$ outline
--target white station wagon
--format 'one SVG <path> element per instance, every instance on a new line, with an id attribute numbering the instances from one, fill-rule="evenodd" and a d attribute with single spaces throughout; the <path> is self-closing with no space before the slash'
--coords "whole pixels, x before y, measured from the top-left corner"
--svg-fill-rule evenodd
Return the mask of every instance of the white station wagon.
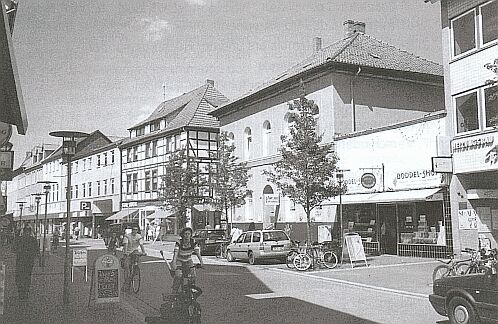
<path id="1" fill-rule="evenodd" d="M 237 259 L 247 260 L 251 264 L 255 264 L 260 259 L 277 259 L 286 260 L 287 255 L 290 251 L 291 245 L 291 241 L 288 235 L 284 231 L 278 230 L 255 230 L 253 231 L 248 231 L 241 234 L 238 239 L 227 247 L 227 260 L 231 262 Z"/>

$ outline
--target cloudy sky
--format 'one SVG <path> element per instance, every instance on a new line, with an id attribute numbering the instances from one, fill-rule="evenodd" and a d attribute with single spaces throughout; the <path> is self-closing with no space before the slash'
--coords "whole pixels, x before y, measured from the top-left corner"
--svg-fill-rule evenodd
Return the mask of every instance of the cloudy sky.
<path id="1" fill-rule="evenodd" d="M 203 85 L 206 79 L 213 79 L 218 90 L 232 100 L 312 54 L 312 37 L 322 37 L 324 47 L 341 38 L 343 34 L 342 24 L 347 18 L 366 22 L 366 34 L 433 61 L 441 63 L 440 4 L 427 4 L 422 0 L 264 0 L 134 0 L 19 0 L 19 9 L 16 19 L 13 38 L 15 53 L 29 124 L 26 136 L 18 135 L 15 130 L 11 140 L 14 144 L 17 168 L 24 153 L 36 145 L 46 143 L 58 143 L 57 139 L 51 138 L 48 133 L 55 130 L 102 131 L 105 135 L 127 136 L 127 129 L 150 114 L 163 100 L 163 84 L 166 100 Z"/>

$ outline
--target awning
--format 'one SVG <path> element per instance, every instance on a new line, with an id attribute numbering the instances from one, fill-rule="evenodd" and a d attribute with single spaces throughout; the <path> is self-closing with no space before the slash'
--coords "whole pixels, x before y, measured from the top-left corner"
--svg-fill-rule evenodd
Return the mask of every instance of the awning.
<path id="1" fill-rule="evenodd" d="M 435 201 L 442 200 L 442 195 L 436 195 L 442 188 L 432 188 L 430 189 L 419 189 L 399 191 L 363 194 L 341 195 L 342 204 L 351 204 L 374 203 L 406 202 L 413 201 L 428 201 L 426 200 Z M 332 199 L 327 200 L 324 204 L 334 204 L 336 205 L 340 203 L 338 195 Z"/>
<path id="2" fill-rule="evenodd" d="M 156 211 L 145 217 L 148 219 L 162 219 L 167 218 L 175 214 L 175 212 L 171 210 L 157 209 Z"/>
<path id="3" fill-rule="evenodd" d="M 205 211 L 210 212 L 218 211 L 218 210 L 214 205 L 210 204 L 198 204 L 193 206 L 197 211 L 201 212 Z"/>
<path id="4" fill-rule="evenodd" d="M 129 216 L 134 216 L 137 212 L 138 214 L 138 209 L 124 209 L 105 219 L 106 221 L 119 220 L 123 219 Z"/>

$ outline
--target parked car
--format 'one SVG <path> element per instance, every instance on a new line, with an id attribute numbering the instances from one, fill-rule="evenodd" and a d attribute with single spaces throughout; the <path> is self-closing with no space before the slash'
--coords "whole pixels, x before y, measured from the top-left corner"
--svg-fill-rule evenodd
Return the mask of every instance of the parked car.
<path id="1" fill-rule="evenodd" d="M 200 229 L 194 231 L 193 238 L 199 245 L 201 250 L 201 255 L 210 255 L 208 254 L 214 255 L 217 248 L 221 242 L 225 242 L 229 239 L 226 238 L 226 231 L 222 229 Z"/>
<path id="2" fill-rule="evenodd" d="M 248 260 L 249 264 L 254 264 L 261 259 L 279 259 L 285 262 L 287 255 L 291 248 L 291 241 L 288 235 L 284 231 L 278 230 L 255 230 L 242 233 L 236 241 L 228 245 L 227 250 L 227 260 L 231 262 L 237 259 Z"/>
<path id="3" fill-rule="evenodd" d="M 479 273 L 457 276 L 444 277 L 440 279 L 435 280 L 433 286 L 433 294 L 429 295 L 429 299 L 433 307 L 440 315 L 449 317 L 450 323 L 463 323 L 467 324 L 480 323 L 480 320 L 498 322 L 498 284 L 496 264 L 485 273 Z"/>

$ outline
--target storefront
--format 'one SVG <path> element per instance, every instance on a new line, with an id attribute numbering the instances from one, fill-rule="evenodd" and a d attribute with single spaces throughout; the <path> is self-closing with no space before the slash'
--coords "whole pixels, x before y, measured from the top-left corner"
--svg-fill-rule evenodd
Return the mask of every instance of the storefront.
<path id="1" fill-rule="evenodd" d="M 455 139 L 452 142 L 453 167 L 455 176 L 452 181 L 452 202 L 455 206 L 454 213 L 455 234 L 459 239 L 459 243 L 462 249 L 467 247 L 472 248 L 480 248 L 483 244 L 497 247 L 498 233 L 498 132 L 494 132 Z"/>

